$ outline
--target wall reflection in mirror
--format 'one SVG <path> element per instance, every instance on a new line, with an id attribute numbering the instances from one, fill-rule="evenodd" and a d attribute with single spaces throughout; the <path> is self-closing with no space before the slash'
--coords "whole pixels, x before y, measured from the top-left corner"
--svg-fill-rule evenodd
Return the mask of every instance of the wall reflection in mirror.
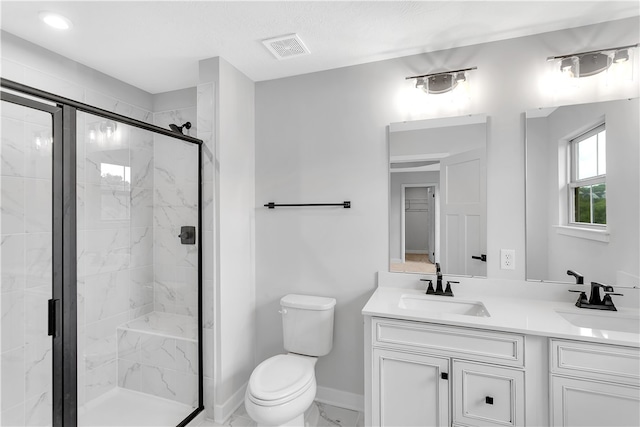
<path id="1" fill-rule="evenodd" d="M 567 270 L 574 270 L 585 276 L 585 283 L 592 281 L 621 286 L 638 286 L 640 256 L 639 161 L 639 121 L 638 98 L 538 109 L 526 113 L 526 275 L 529 280 L 572 282 L 575 278 L 567 276 Z"/>
<path id="2" fill-rule="evenodd" d="M 389 125 L 389 165 L 390 271 L 412 273 L 435 273 L 435 264 L 439 262 L 443 274 L 486 276 L 486 115 L 473 115 L 469 116 L 395 123 Z"/>

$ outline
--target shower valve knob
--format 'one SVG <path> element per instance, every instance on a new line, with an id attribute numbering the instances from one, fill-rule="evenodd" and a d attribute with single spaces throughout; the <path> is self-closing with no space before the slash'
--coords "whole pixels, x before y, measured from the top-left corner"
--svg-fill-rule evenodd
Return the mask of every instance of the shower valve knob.
<path id="1" fill-rule="evenodd" d="M 181 228 L 181 232 L 178 236 L 181 240 L 181 244 L 191 245 L 195 244 L 196 237 L 195 228 L 194 226 L 182 226 Z"/>

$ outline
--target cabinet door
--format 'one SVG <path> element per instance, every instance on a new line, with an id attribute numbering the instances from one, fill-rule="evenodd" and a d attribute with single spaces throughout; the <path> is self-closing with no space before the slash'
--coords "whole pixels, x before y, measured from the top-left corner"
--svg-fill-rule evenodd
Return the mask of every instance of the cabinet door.
<path id="1" fill-rule="evenodd" d="M 553 426 L 575 426 L 585 427 L 592 426 L 596 427 L 607 426 L 640 426 L 640 389 L 637 387 L 562 377 L 552 376 L 552 382 L 551 409 Z"/>
<path id="2" fill-rule="evenodd" d="M 378 349 L 373 349 L 373 399 L 374 405 L 372 412 L 373 426 L 399 427 L 420 426 L 449 426 L 449 380 L 442 378 L 442 374 L 448 377 L 449 367 L 449 359 Z"/>
<path id="3" fill-rule="evenodd" d="M 524 372 L 520 370 L 476 363 L 466 362 L 455 360 L 453 364 L 453 412 L 454 422 L 468 425 L 497 426 L 524 426 Z"/>

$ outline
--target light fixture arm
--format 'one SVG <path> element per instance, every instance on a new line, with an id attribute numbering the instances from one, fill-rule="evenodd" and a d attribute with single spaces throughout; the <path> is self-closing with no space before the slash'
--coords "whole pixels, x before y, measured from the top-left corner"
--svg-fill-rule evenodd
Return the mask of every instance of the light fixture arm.
<path id="1" fill-rule="evenodd" d="M 449 74 L 453 74 L 461 72 L 469 71 L 478 69 L 476 68 L 478 67 L 472 67 L 468 68 L 455 70 L 446 71 L 421 75 L 406 77 L 405 80 L 424 78 Z"/>
<path id="2" fill-rule="evenodd" d="M 637 48 L 639 45 L 639 43 L 635 43 L 637 44 L 616 47 L 589 51 L 578 53 L 547 57 L 547 61 L 551 61 L 558 60 L 575 57 L 579 57 L 584 55 L 595 54 L 604 52 L 615 51 L 623 49 L 628 49 Z"/>

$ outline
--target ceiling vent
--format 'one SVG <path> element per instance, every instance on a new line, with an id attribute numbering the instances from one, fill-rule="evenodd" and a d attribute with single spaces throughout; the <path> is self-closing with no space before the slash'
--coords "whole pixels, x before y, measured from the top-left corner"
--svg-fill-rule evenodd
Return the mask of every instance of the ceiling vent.
<path id="1" fill-rule="evenodd" d="M 296 33 L 287 35 L 263 40 L 262 42 L 273 55 L 279 60 L 287 59 L 298 56 L 309 54 L 310 52 Z"/>

